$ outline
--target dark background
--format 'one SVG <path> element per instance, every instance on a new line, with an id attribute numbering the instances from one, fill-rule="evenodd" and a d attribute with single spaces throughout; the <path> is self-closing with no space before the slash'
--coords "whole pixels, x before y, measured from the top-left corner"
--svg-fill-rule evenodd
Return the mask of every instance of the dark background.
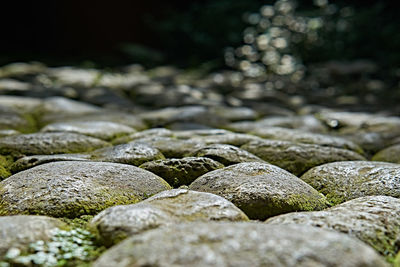
<path id="1" fill-rule="evenodd" d="M 271 1 L 249 0 L 180 1 L 176 0 L 164 1 L 149 0 L 137 1 L 73 1 L 23 1 L 3 1 L 0 5 L 0 65 L 17 61 L 41 61 L 51 66 L 64 65 L 74 65 L 100 67 L 111 67 L 125 64 L 140 63 L 148 67 L 164 64 L 170 64 L 182 67 L 192 67 L 207 62 L 216 67 L 222 67 L 223 49 L 228 46 L 236 47 L 241 44 L 243 30 L 246 26 L 242 19 L 243 12 L 257 12 L 262 5 L 274 3 Z M 335 59 L 370 58 L 382 64 L 393 66 L 400 62 L 400 41 L 398 9 L 393 1 L 330 1 L 340 6 L 352 6 L 356 9 L 355 22 L 355 30 L 345 38 L 343 51 L 330 49 L 327 53 L 321 53 L 320 60 Z M 299 1 L 299 9 L 306 10 L 312 7 L 311 1 Z"/>

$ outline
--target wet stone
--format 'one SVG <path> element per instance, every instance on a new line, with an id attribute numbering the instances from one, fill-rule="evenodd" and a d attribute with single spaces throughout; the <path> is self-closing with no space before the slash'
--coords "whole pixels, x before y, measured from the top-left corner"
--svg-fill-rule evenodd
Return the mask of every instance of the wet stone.
<path id="1" fill-rule="evenodd" d="M 112 122 L 98 121 L 77 121 L 73 122 L 65 122 L 50 124 L 41 129 L 42 132 L 69 132 L 87 135 L 104 140 L 109 141 L 117 137 L 130 134 L 135 132 L 134 128 L 121 124 Z"/>
<path id="2" fill-rule="evenodd" d="M 198 191 L 207 192 L 219 195 L 230 201 L 246 213 L 249 218 L 263 220 L 269 217 L 293 211 L 307 211 L 320 210 L 326 208 L 328 202 L 324 196 L 295 176 L 284 170 L 271 164 L 253 162 L 249 163 L 243 163 L 234 165 L 210 172 L 196 179 L 189 187 L 189 189 Z"/>
<path id="3" fill-rule="evenodd" d="M 161 177 L 168 182 L 171 186 L 176 187 L 183 185 L 188 185 L 192 182 L 198 177 L 206 173 L 214 170 L 219 169 L 224 167 L 224 165 L 209 158 L 201 157 L 187 157 L 180 159 L 174 159 L 174 158 L 162 160 L 158 160 L 145 163 L 140 166 L 140 167 L 153 173 Z"/>
<path id="4" fill-rule="evenodd" d="M 53 231 L 59 228 L 65 228 L 66 224 L 57 219 L 43 216 L 34 216 L 21 215 L 17 216 L 0 216 L 0 261 L 9 249 L 14 248 L 21 250 L 27 249 L 27 246 L 31 243 L 41 240 L 45 241 L 50 239 Z"/>
<path id="5" fill-rule="evenodd" d="M 313 167 L 330 162 L 357 160 L 365 160 L 364 157 L 357 153 L 349 150 L 317 145 L 296 143 L 286 141 L 270 140 L 264 140 L 260 141 L 256 141 L 248 143 L 242 146 L 241 149 L 248 151 L 253 154 L 270 163 L 280 167 L 298 176 L 302 174 Z"/>
<path id="6" fill-rule="evenodd" d="M 386 196 L 368 196 L 351 200 L 324 211 L 290 213 L 277 216 L 269 219 L 265 223 L 274 224 L 299 224 L 331 229 L 344 233 L 357 238 L 373 247 L 381 254 L 388 257 L 394 258 L 399 249 L 398 244 L 400 240 L 400 223 L 399 219 L 400 209 L 400 199 Z"/>
<path id="7" fill-rule="evenodd" d="M 129 143 L 101 149 L 91 152 L 92 157 L 91 158 L 92 160 L 101 161 L 129 164 L 133 165 L 138 166 L 146 162 L 161 159 L 165 159 L 164 155 L 157 149 L 151 146 L 145 144 L 135 143 Z"/>
<path id="8" fill-rule="evenodd" d="M 277 127 L 267 127 L 265 128 L 260 128 L 253 131 L 252 133 L 263 138 L 268 139 L 287 141 L 298 143 L 313 144 L 351 150 L 360 154 L 364 153 L 361 148 L 353 142 L 341 137 L 337 137 L 324 134 L 320 134 L 307 132 L 300 130 L 292 129 Z"/>
<path id="9" fill-rule="evenodd" d="M 16 173 L 36 166 L 47 163 L 59 161 L 86 161 L 90 160 L 91 155 L 87 154 L 58 154 L 54 155 L 40 155 L 26 156 L 19 159 L 13 163 L 10 167 L 10 169 L 12 173 Z"/>
<path id="10" fill-rule="evenodd" d="M 109 146 L 110 144 L 99 139 L 79 134 L 71 133 L 35 133 L 31 134 L 27 134 L 4 137 L 0 139 L 0 154 L 10 154 L 15 156 L 28 155 L 39 155 L 54 154 L 73 153 L 91 151 L 103 147 Z"/>
<path id="11" fill-rule="evenodd" d="M 184 222 L 215 221 L 244 221 L 248 220 L 247 216 L 230 202 L 219 196 L 208 193 L 192 191 L 181 189 L 175 189 L 161 192 L 152 197 L 137 204 L 116 206 L 107 209 L 96 215 L 90 223 L 90 227 L 99 233 L 104 243 L 108 246 L 117 243 L 126 237 L 143 233 L 145 231 L 163 226 L 172 225 Z"/>
<path id="12" fill-rule="evenodd" d="M 338 204 L 358 197 L 382 195 L 400 198 L 400 164 L 379 162 L 357 161 L 348 161 L 346 162 L 337 162 L 325 164 L 311 169 L 302 176 L 300 178 L 322 193 L 327 196 L 328 200 L 334 204 Z"/>
<path id="13" fill-rule="evenodd" d="M 169 185 L 161 178 L 145 170 L 129 165 L 112 163 L 68 161 L 43 164 L 18 173 L 0 182 L 0 215 L 31 214 L 37 214 L 58 217 L 66 217 L 73 218 L 82 215 L 93 215 L 111 206 L 135 203 L 164 190 L 170 189 Z"/>
<path id="14" fill-rule="evenodd" d="M 93 265 L 95 267 L 122 266 L 219 266 L 341 266 L 350 267 L 354 266 L 377 267 L 389 265 L 372 248 L 358 240 L 336 232 L 307 226 L 291 225 L 270 225 L 258 223 L 243 223 L 216 222 L 212 223 L 199 223 L 181 224 L 160 228 L 138 235 L 129 238 L 105 252 Z"/>
<path id="15" fill-rule="evenodd" d="M 230 165 L 238 163 L 247 162 L 265 162 L 265 161 L 254 155 L 246 151 L 231 145 L 221 144 L 211 144 L 213 145 L 208 145 L 201 148 L 187 155 L 187 156 L 200 157 L 206 157 L 212 159 L 221 163 L 225 165 Z"/>
<path id="16" fill-rule="evenodd" d="M 380 151 L 372 157 L 372 160 L 375 161 L 380 161 L 387 162 L 396 163 L 400 164 L 400 144 L 398 144 L 386 148 Z"/>

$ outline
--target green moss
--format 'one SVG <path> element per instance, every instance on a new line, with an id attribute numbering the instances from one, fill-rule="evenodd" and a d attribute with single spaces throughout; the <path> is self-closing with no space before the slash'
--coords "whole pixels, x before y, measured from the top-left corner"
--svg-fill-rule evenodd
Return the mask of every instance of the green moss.
<path id="1" fill-rule="evenodd" d="M 28 124 L 23 127 L 19 127 L 15 129 L 22 133 L 32 133 L 37 132 L 40 128 L 38 127 L 38 123 L 36 119 L 35 114 L 24 114 L 23 117 L 27 122 L 27 123 Z"/>
<path id="2" fill-rule="evenodd" d="M 393 266 L 396 267 L 400 267 L 400 252 L 398 252 L 397 255 L 393 260 Z"/>
<path id="3" fill-rule="evenodd" d="M 105 248 L 97 244 L 96 238 L 87 230 L 79 228 L 74 228 L 69 230 L 64 230 L 58 229 L 54 231 L 50 240 L 46 241 L 40 240 L 30 244 L 25 252 L 18 249 L 10 249 L 6 254 L 2 262 L 0 262 L 0 266 L 68 266 L 91 266 L 91 262 L 98 258 L 105 250 Z"/>

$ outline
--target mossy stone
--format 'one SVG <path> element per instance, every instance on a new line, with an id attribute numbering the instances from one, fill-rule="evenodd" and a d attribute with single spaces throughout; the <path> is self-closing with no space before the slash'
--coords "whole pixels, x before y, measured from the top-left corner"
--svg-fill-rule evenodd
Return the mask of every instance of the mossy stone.
<path id="1" fill-rule="evenodd" d="M 399 249 L 397 243 L 400 237 L 400 223 L 399 219 L 400 211 L 400 199 L 386 196 L 368 196 L 351 200 L 331 208 L 322 211 L 289 213 L 270 218 L 265 222 L 271 224 L 299 224 L 331 229 L 353 236 L 368 244 L 381 254 L 389 259 L 393 259 L 396 255 Z"/>
<path id="2" fill-rule="evenodd" d="M 360 197 L 382 195 L 400 198 L 400 164 L 380 162 L 362 161 L 345 161 L 343 162 L 334 162 L 315 167 L 311 169 L 300 177 L 304 181 L 325 195 L 331 203 L 335 205 L 353 199 Z"/>
<path id="3" fill-rule="evenodd" d="M 192 182 L 198 177 L 208 172 L 225 167 L 222 164 L 211 159 L 203 157 L 186 157 L 181 159 L 170 159 L 151 161 L 143 164 L 139 167 L 154 173 L 161 177 L 168 182 L 171 186 L 176 187 L 183 185 L 188 185 Z"/>
<path id="4" fill-rule="evenodd" d="M 0 182 L 0 215 L 31 214 L 37 214 L 58 217 L 67 217 L 72 218 L 83 215 L 93 215 L 110 206 L 135 203 L 159 192 L 171 188 L 163 179 L 147 171 L 133 166 L 122 164 L 98 162 L 62 161 L 51 163 L 43 164 L 11 176 Z"/>
<path id="5" fill-rule="evenodd" d="M 110 144 L 102 140 L 87 136 L 73 133 L 35 133 L 33 134 L 24 134 L 13 136 L 4 137 L 0 139 L 0 154 L 7 155 L 11 155 L 15 157 L 19 157 L 25 155 L 39 155 L 54 154 L 73 153 L 91 151 L 103 147 L 110 146 Z"/>
<path id="6" fill-rule="evenodd" d="M 296 143 L 286 141 L 270 140 L 264 140 L 260 141 L 254 141 L 240 147 L 242 149 L 248 151 L 253 154 L 270 163 L 280 167 L 298 176 L 302 174 L 313 167 L 330 162 L 350 160 L 365 160 L 365 158 L 359 154 L 353 151 L 331 147 L 317 145 Z"/>
<path id="7" fill-rule="evenodd" d="M 161 192 L 139 203 L 131 205 L 122 205 L 109 208 L 97 214 L 90 223 L 90 228 L 99 233 L 105 245 L 110 246 L 119 242 L 129 236 L 140 234 L 148 230 L 169 225 L 186 222 L 211 221 L 247 221 L 248 219 L 244 213 L 230 202 L 219 196 L 208 193 L 192 191 L 181 189 L 174 189 Z"/>
<path id="8" fill-rule="evenodd" d="M 259 223 L 225 222 L 195 222 L 186 224 L 177 224 L 160 228 L 130 237 L 107 251 L 94 263 L 92 267 L 100 267 L 117 266 L 121 267 L 134 266 L 193 266 L 197 267 L 214 266 L 252 266 L 256 267 L 267 266 L 286 266 L 290 267 L 299 266 L 338 266 L 351 267 L 355 266 L 376 267 L 388 266 L 384 259 L 370 247 L 357 239 L 348 237 L 344 234 L 308 226 L 292 225 L 271 225 Z"/>
<path id="9" fill-rule="evenodd" d="M 251 162 L 237 164 L 210 172 L 196 179 L 189 187 L 189 189 L 198 191 L 207 192 L 219 195 L 230 201 L 246 213 L 249 218 L 263 220 L 272 216 L 293 211 L 307 211 L 320 210 L 328 207 L 328 202 L 324 196 L 292 174 L 276 166 L 266 163 Z"/>

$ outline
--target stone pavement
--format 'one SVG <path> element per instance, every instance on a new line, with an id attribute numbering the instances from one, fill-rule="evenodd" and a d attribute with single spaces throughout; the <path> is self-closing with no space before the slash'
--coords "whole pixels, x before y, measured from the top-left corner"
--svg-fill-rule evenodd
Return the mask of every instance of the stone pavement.
<path id="1" fill-rule="evenodd" d="M 0 67 L 0 266 L 213 266 L 388 266 L 400 263 L 400 119 L 387 111 L 375 113 L 349 111 L 345 108 L 322 103 L 318 105 L 308 103 L 307 98 L 281 90 L 259 90 L 265 82 L 242 78 L 239 73 L 225 72 L 197 77 L 171 67 L 162 67 L 147 71 L 136 64 L 113 72 L 68 67 L 50 68 L 38 63 L 19 63 Z"/>

